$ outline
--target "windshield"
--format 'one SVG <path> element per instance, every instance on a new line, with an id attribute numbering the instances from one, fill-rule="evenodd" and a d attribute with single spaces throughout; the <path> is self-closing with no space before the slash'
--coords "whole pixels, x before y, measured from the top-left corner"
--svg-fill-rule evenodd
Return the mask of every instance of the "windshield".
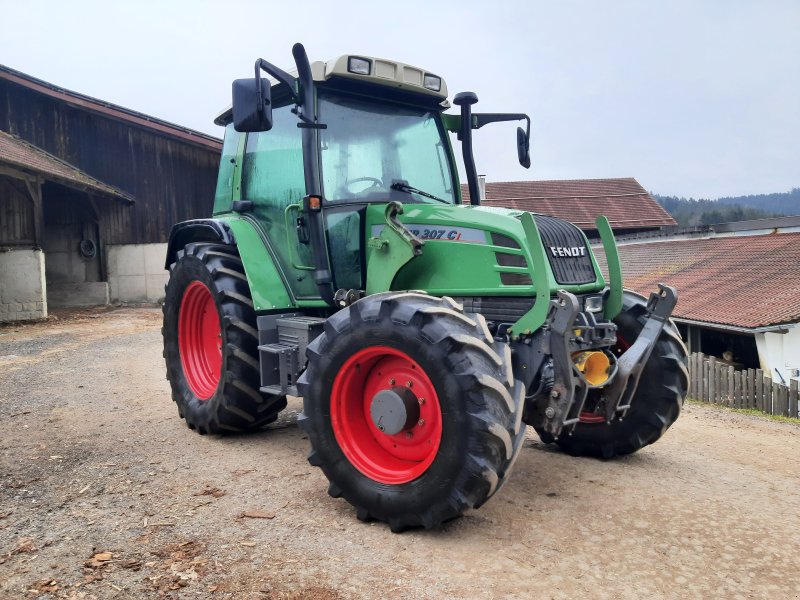
<path id="1" fill-rule="evenodd" d="M 446 144 L 439 118 L 435 112 L 424 109 L 362 100 L 348 97 L 325 95 L 319 99 L 320 120 L 328 126 L 320 131 L 322 177 L 325 198 L 329 201 L 366 201 L 395 200 L 434 203 L 441 202 L 454 203 L 453 177 Z"/>

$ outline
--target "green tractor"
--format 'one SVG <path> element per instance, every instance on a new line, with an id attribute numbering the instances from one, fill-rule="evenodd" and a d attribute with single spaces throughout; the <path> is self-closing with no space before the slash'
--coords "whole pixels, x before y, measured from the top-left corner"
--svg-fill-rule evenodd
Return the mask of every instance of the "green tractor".
<path id="1" fill-rule="evenodd" d="M 257 429 L 275 420 L 291 395 L 304 398 L 299 422 L 312 444 L 308 462 L 320 467 L 330 482 L 329 494 L 354 504 L 359 519 L 386 521 L 394 532 L 416 526 L 434 527 L 486 502 L 508 479 L 530 424 L 545 443 L 554 443 L 572 455 L 607 457 L 631 453 L 657 440 L 678 417 L 687 389 L 686 350 L 670 317 L 677 299 L 674 289 L 664 285 L 647 299 L 623 289 L 615 242 L 606 218 L 596 220 L 610 272 L 606 283 L 583 232 L 563 219 L 482 205 L 472 150 L 472 131 L 492 122 L 523 121 L 515 140 L 519 162 L 529 168 L 530 120 L 526 114 L 473 113 L 478 96 L 468 91 L 454 96 L 459 112 L 450 114 L 445 80 L 429 71 L 391 60 L 353 55 L 311 64 L 302 45 L 292 48 L 297 71 L 289 73 L 260 58 L 253 78 L 233 81 L 233 106 L 215 120 L 226 129 L 212 218 L 176 223 L 171 232 L 166 261 L 170 274 L 164 307 L 164 357 L 179 415 L 200 434 L 225 434 Z M 463 204 L 449 133 L 455 133 L 461 145 L 472 204 Z"/>

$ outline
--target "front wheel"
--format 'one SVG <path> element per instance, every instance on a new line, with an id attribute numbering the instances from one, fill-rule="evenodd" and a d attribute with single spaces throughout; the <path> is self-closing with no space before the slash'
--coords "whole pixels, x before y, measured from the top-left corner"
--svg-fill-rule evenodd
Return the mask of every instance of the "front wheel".
<path id="1" fill-rule="evenodd" d="M 234 247 L 219 244 L 193 243 L 177 253 L 176 261 L 170 265 L 170 278 L 166 288 L 162 329 L 167 375 L 179 413 L 189 427 L 201 433 L 232 433 L 255 429 L 275 420 L 278 412 L 286 406 L 286 397 L 265 395 L 259 391 L 260 379 L 256 317 L 241 259 Z"/>
<path id="2" fill-rule="evenodd" d="M 487 501 L 507 479 L 524 440 L 524 426 L 521 421 L 524 389 L 512 378 L 509 346 L 494 342 L 481 316 L 468 314 L 454 301 L 420 294 L 387 292 L 370 296 L 333 315 L 326 323 L 325 330 L 307 349 L 308 368 L 297 383 L 305 404 L 299 423 L 308 434 L 312 446 L 309 463 L 321 467 L 330 482 L 329 493 L 353 503 L 361 520 L 375 519 L 388 522 L 393 532 L 416 526 L 433 527 Z"/>

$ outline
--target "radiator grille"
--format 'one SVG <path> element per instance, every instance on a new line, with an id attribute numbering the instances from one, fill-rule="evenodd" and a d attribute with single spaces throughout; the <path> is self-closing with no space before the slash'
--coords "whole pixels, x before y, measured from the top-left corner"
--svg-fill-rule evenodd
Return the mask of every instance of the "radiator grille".
<path id="1" fill-rule="evenodd" d="M 557 282 L 561 284 L 582 284 L 594 282 L 596 277 L 591 258 L 590 251 L 580 230 L 571 223 L 557 218 L 536 214 L 535 218 L 552 271 Z M 577 252 L 577 256 L 569 256 L 568 252 Z"/>

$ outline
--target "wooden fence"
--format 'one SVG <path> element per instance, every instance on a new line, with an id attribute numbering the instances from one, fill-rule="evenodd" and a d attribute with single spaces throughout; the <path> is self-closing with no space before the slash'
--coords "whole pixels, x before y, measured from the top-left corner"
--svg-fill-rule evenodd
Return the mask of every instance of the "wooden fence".
<path id="1" fill-rule="evenodd" d="M 777 382 L 769 377 L 760 369 L 737 370 L 716 358 L 693 352 L 689 358 L 689 369 L 690 381 L 689 396 L 694 399 L 738 408 L 755 409 L 768 414 L 787 416 L 798 418 L 798 379 L 791 379 L 788 386 Z"/>

